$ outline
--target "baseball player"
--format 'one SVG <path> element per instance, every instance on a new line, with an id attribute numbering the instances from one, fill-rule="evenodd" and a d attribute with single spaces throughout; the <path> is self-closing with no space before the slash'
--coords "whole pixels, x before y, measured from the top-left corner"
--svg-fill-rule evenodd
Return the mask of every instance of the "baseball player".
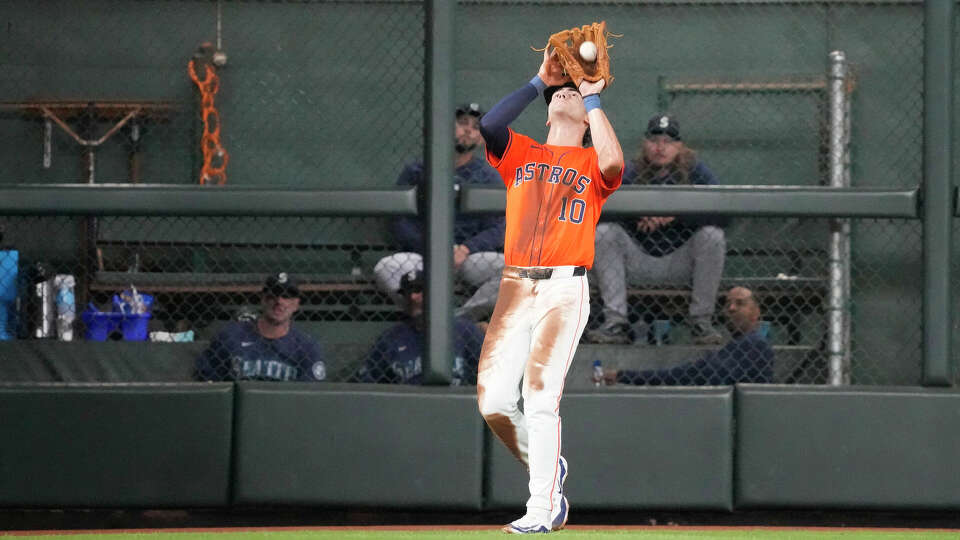
<path id="1" fill-rule="evenodd" d="M 425 346 L 424 295 L 424 274 L 422 270 L 415 270 L 403 275 L 400 281 L 399 292 L 404 298 L 405 318 L 380 334 L 367 356 L 364 364 L 352 379 L 359 382 L 376 383 L 412 384 L 418 385 L 423 383 L 422 362 Z M 484 333 L 466 317 L 458 316 L 453 319 L 455 342 L 451 386 L 475 384 L 478 361 Z"/>
<path id="2" fill-rule="evenodd" d="M 483 117 L 480 130 L 486 142 L 486 158 L 500 174 L 507 188 L 505 264 L 498 300 L 483 344 L 478 371 L 478 408 L 492 431 L 529 470 L 529 496 L 526 515 L 503 527 L 504 532 L 519 534 L 551 532 L 565 526 L 569 508 L 563 489 L 568 464 L 561 454 L 561 420 L 558 413 L 565 377 L 589 316 L 589 296 L 586 272 L 593 264 L 595 229 L 603 203 L 620 185 L 624 164 L 621 146 L 599 102 L 605 81 L 573 83 L 565 76 L 554 51 L 547 47 L 537 77 L 502 100 Z M 548 106 L 548 136 L 544 145 L 507 127 L 542 92 Z M 585 149 L 581 144 L 589 127 L 594 147 Z M 518 409 L 521 379 L 524 413 Z"/>
<path id="3" fill-rule="evenodd" d="M 209 381 L 241 380 L 304 381 L 322 381 L 326 379 L 326 367 L 322 348 L 316 340 L 293 326 L 292 319 L 300 304 L 301 292 L 294 278 L 284 271 L 267 277 L 262 290 L 262 310 L 259 318 L 252 321 L 237 321 L 227 326 L 211 341 L 210 345 L 196 361 L 196 374 L 199 379 Z"/>

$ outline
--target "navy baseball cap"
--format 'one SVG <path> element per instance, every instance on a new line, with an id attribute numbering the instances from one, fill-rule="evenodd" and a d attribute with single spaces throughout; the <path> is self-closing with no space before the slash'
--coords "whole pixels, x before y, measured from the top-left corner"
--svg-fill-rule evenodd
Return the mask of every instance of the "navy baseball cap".
<path id="1" fill-rule="evenodd" d="M 475 117 L 479 118 L 483 115 L 483 111 L 478 103 L 473 102 L 462 104 L 457 106 L 456 111 L 456 117 L 459 117 L 464 114 L 468 114 Z"/>
<path id="2" fill-rule="evenodd" d="M 543 95 L 546 103 L 548 107 L 551 102 L 554 93 L 563 88 L 571 88 L 575 90 L 579 91 L 577 85 L 571 81 L 569 81 L 561 85 L 550 86 L 544 89 Z"/>
<path id="3" fill-rule="evenodd" d="M 649 121 L 645 136 L 666 135 L 676 141 L 682 140 L 679 130 L 679 124 L 676 119 L 670 116 L 658 114 L 652 117 Z"/>
<path id="4" fill-rule="evenodd" d="M 403 297 L 416 292 L 423 292 L 424 288 L 424 272 L 421 270 L 415 270 L 405 273 L 401 278 L 398 291 Z"/>
<path id="5" fill-rule="evenodd" d="M 297 283 L 287 272 L 279 272 L 268 277 L 265 282 L 263 287 L 262 292 L 276 297 L 291 298 L 300 298 L 301 293 Z"/>

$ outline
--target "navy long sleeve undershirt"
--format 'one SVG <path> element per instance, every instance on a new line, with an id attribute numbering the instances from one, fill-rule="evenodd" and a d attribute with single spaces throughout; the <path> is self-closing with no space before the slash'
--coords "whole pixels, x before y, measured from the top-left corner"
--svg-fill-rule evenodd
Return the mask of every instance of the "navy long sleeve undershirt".
<path id="1" fill-rule="evenodd" d="M 506 150 L 509 139 L 508 127 L 539 94 L 542 89 L 530 82 L 505 97 L 490 109 L 482 118 L 480 124 L 480 130 L 485 142 L 488 152 L 500 159 Z"/>

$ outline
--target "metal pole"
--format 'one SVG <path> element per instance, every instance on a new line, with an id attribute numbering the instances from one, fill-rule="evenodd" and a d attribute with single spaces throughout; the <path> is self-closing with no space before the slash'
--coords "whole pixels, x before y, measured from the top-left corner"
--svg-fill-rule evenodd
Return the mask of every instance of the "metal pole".
<path id="1" fill-rule="evenodd" d="M 844 283 L 843 285 L 845 296 L 848 302 L 846 311 L 844 331 L 842 339 L 844 344 L 844 366 L 846 366 L 847 382 L 849 384 L 852 348 L 851 343 L 852 309 L 851 262 L 851 221 L 847 219 L 845 225 L 845 236 L 846 240 L 842 256 L 845 263 Z M 848 188 L 851 186 L 851 164 L 850 149 L 852 129 L 851 101 L 852 87 L 848 84 L 846 88 L 844 132 L 844 146 L 845 150 L 843 166 L 844 172 L 844 186 Z M 850 75 L 848 70 L 846 83 L 850 83 Z"/>
<path id="2" fill-rule="evenodd" d="M 829 370 L 829 384 L 834 385 L 844 385 L 850 382 L 848 330 L 849 326 L 849 279 L 850 257 L 849 245 L 850 227 L 848 219 L 832 219 L 831 224 L 829 255 L 828 325 L 827 349 Z M 847 69 L 845 54 L 841 51 L 832 51 L 829 56 L 830 61 L 828 97 L 829 105 L 829 164 L 830 186 L 836 188 L 848 187 L 849 180 L 847 162 L 848 152 L 846 131 L 847 101 L 846 85 Z"/>
<path id="3" fill-rule="evenodd" d="M 954 0 L 929 0 L 925 2 L 924 41 L 923 133 L 923 259 L 924 263 L 923 328 L 923 385 L 928 386 L 949 386 L 952 378 L 952 321 L 951 270 L 953 213 L 952 186 L 953 59 L 954 19 Z"/>
<path id="4" fill-rule="evenodd" d="M 453 35 L 455 2 L 444 0 L 428 0 L 426 4 L 425 41 L 425 70 L 426 74 L 424 111 L 426 188 L 422 213 L 427 222 L 427 251 L 425 259 L 426 291 L 425 305 L 427 357 L 424 363 L 424 380 L 429 384 L 445 384 L 451 381 L 451 363 L 454 356 L 452 295 L 453 285 L 453 223 L 454 219 L 453 112 Z"/>
<path id="5" fill-rule="evenodd" d="M 52 130 L 52 123 L 49 117 L 45 117 L 44 120 L 43 143 L 43 167 L 48 170 L 51 166 Z"/>

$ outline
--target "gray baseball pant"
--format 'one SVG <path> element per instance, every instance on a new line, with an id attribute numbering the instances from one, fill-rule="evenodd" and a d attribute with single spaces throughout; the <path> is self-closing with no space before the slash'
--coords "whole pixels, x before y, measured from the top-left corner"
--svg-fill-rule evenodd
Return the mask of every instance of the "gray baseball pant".
<path id="1" fill-rule="evenodd" d="M 725 261 L 726 243 L 723 228 L 708 226 L 700 227 L 689 240 L 670 254 L 658 257 L 647 254 L 638 243 L 620 224 L 602 223 L 597 226 L 595 263 L 592 271 L 598 282 L 601 297 L 604 304 L 603 312 L 606 321 L 626 322 L 627 318 L 627 284 L 693 284 L 689 313 L 690 320 L 706 319 L 713 315 Z"/>
<path id="2" fill-rule="evenodd" d="M 497 252 L 478 252 L 470 254 L 456 272 L 456 277 L 477 288 L 474 294 L 461 306 L 456 311 L 457 315 L 490 314 L 495 307 L 504 265 L 504 254 Z M 414 270 L 423 270 L 423 256 L 413 252 L 401 252 L 384 257 L 375 265 L 374 274 L 377 285 L 380 289 L 390 295 L 397 304 L 403 307 L 403 300 L 397 292 L 403 275 Z"/>

